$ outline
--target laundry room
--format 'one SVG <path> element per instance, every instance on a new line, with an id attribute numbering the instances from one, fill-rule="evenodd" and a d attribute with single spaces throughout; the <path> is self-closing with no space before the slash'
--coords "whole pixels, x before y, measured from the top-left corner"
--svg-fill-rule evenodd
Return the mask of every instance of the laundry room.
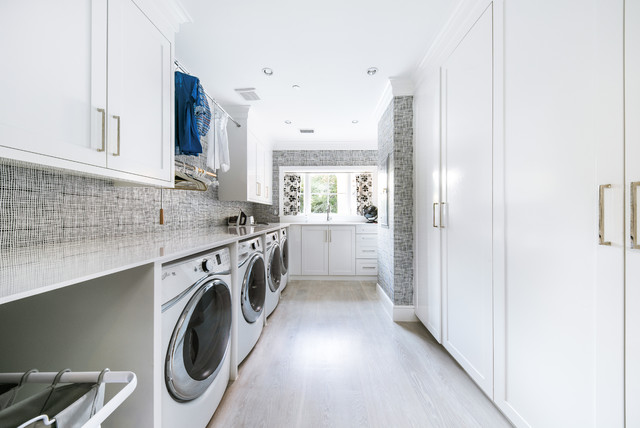
<path id="1" fill-rule="evenodd" d="M 0 31 L 5 62 L 0 77 L 0 427 L 190 427 L 640 427 L 640 246 L 637 241 L 640 135 L 635 118 L 640 109 L 640 0 L 434 0 L 289 2 L 174 0 L 5 0 L 0 6 Z"/>

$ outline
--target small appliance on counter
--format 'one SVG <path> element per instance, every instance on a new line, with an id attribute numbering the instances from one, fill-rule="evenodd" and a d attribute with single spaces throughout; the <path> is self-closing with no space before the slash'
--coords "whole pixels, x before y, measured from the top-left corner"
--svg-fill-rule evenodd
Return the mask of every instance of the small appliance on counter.
<path id="1" fill-rule="evenodd" d="M 228 225 L 231 226 L 243 226 L 247 225 L 247 217 L 245 213 L 241 210 L 240 210 L 238 215 L 236 216 L 232 216 L 228 218 Z M 253 216 L 250 218 L 253 219 Z"/>
<path id="2" fill-rule="evenodd" d="M 367 219 L 367 223 L 377 223 L 378 216 L 378 212 L 377 207 L 373 205 L 368 205 L 370 206 L 365 207 L 363 211 L 363 216 Z"/>

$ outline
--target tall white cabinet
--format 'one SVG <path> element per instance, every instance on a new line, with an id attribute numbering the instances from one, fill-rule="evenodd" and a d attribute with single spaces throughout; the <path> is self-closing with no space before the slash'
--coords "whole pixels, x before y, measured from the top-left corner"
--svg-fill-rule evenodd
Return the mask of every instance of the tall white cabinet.
<path id="1" fill-rule="evenodd" d="M 592 1 L 587 8 L 581 1 L 470 1 L 455 18 L 423 66 L 415 93 L 416 207 L 431 216 L 416 223 L 416 314 L 515 426 L 579 427 L 625 427 L 640 426 L 640 315 L 640 251 L 632 248 L 632 184 L 640 179 L 640 128 L 635 119 L 640 113 L 640 0 Z M 480 43 L 483 27 L 493 20 L 492 51 Z M 470 73 L 467 81 L 453 79 L 458 71 Z M 493 88 L 483 77 L 492 73 Z"/>
<path id="2" fill-rule="evenodd" d="M 0 6 L 0 37 L 4 40 L 20 39 L 20 43 L 6 43 L 2 52 L 5 65 L 0 72 L 0 92 L 4 98 L 0 110 L 0 156 L 8 158 L 146 184 L 169 186 L 173 185 L 172 80 L 172 31 L 163 31 L 131 0 L 72 0 L 63 7 L 57 2 L 40 1 L 28 2 L 3 2 Z"/>

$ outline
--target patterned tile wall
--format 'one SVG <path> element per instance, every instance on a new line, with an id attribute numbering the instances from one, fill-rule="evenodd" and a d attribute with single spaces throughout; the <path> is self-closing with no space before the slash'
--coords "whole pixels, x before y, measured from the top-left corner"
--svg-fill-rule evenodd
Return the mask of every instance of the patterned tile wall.
<path id="1" fill-rule="evenodd" d="M 413 305 L 413 169 L 413 97 L 409 96 L 395 97 L 394 104 L 394 205 L 394 303 L 400 305 Z"/>
<path id="2" fill-rule="evenodd" d="M 0 248 L 9 248 L 79 241 L 99 240 L 132 235 L 224 225 L 228 216 L 236 214 L 238 208 L 262 221 L 256 212 L 256 204 L 244 202 L 222 202 L 218 200 L 218 188 L 212 185 L 204 192 L 138 187 L 118 187 L 108 180 L 93 177 L 71 174 L 65 171 L 0 158 Z M 206 161 L 203 155 L 197 158 L 190 156 L 177 156 L 176 158 L 203 167 Z M 165 224 L 159 225 L 159 214 L 161 195 L 163 200 Z"/>
<path id="3" fill-rule="evenodd" d="M 389 229 L 381 228 L 378 243 L 379 254 L 378 259 L 379 268 L 378 283 L 396 305 L 413 305 L 413 125 L 413 113 L 412 109 L 413 97 L 395 97 L 381 118 L 378 126 L 379 142 L 379 166 L 390 154 L 389 193 Z"/>
<path id="4" fill-rule="evenodd" d="M 363 166 L 376 165 L 378 161 L 377 150 L 286 150 L 286 151 L 273 151 L 273 173 L 272 177 L 273 181 L 272 188 L 273 205 L 269 206 L 263 205 L 256 207 L 256 216 L 269 222 L 275 222 L 279 221 L 279 168 L 282 166 Z"/>
<path id="5" fill-rule="evenodd" d="M 390 184 L 394 182 L 393 153 L 394 125 L 394 101 L 392 100 L 380 120 L 378 126 L 378 165 L 381 166 L 390 155 L 388 169 L 389 170 L 388 179 L 389 188 L 388 195 L 388 227 L 380 227 L 378 235 L 378 283 L 391 300 L 395 302 L 394 293 L 394 211 L 393 209 L 395 192 L 391 190 L 395 187 Z"/>

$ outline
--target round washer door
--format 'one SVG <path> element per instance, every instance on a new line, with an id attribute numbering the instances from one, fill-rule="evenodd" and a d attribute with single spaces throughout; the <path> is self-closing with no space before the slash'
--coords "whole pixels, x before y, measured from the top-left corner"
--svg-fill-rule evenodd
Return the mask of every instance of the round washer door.
<path id="1" fill-rule="evenodd" d="M 249 259 L 247 270 L 244 277 L 241 292 L 241 309 L 245 320 L 249 323 L 254 323 L 260 316 L 263 310 L 266 296 L 266 280 L 264 259 L 261 254 L 256 253 Z"/>
<path id="2" fill-rule="evenodd" d="M 192 400 L 204 393 L 214 380 L 220 370 L 229 346 L 232 320 L 232 304 L 230 288 L 223 280 L 212 278 L 203 283 L 189 300 L 176 325 L 169 344 L 165 365 L 165 381 L 167 388 L 171 395 L 176 401 L 183 402 Z"/>
<path id="3" fill-rule="evenodd" d="M 288 270 L 288 242 L 286 237 L 284 237 L 281 243 L 281 267 L 282 275 L 286 275 Z"/>
<path id="4" fill-rule="evenodd" d="M 282 264 L 280 246 L 277 244 L 275 244 L 272 249 L 270 253 L 269 261 L 268 266 L 268 275 L 269 287 L 272 292 L 276 292 L 280 287 L 282 278 L 281 267 Z"/>

